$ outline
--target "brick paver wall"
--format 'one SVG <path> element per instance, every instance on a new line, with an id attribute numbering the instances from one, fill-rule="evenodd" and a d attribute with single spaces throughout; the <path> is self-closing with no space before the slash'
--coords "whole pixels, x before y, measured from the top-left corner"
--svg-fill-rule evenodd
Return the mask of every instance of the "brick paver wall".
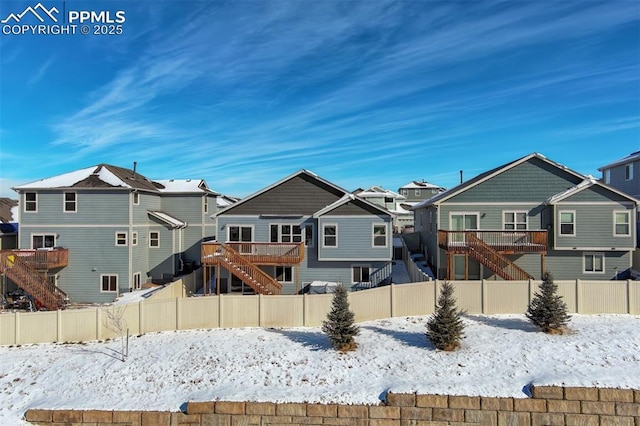
<path id="1" fill-rule="evenodd" d="M 296 425 L 400 426 L 486 425 L 491 426 L 610 426 L 640 426 L 640 390 L 584 388 L 545 386 L 532 388 L 532 398 L 509 398 L 408 394 L 388 394 L 385 402 L 378 405 L 351 405 L 296 403 L 270 403 L 221 401 L 209 402 L 189 402 L 185 412 L 117 411 L 93 410 L 48 410 L 34 409 L 26 411 L 26 420 L 36 425 L 89 425 L 174 426 L 178 425 L 209 426 Z"/>

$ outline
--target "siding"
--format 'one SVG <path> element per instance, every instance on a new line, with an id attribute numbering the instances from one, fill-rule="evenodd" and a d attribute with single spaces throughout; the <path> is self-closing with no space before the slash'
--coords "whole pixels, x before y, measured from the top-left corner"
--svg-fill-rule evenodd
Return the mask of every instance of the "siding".
<path id="1" fill-rule="evenodd" d="M 546 258 L 546 269 L 552 273 L 555 279 L 560 280 L 571 280 L 575 279 L 592 280 L 607 280 L 614 279 L 617 273 L 622 274 L 631 267 L 631 252 L 623 252 L 619 251 L 611 252 L 602 252 L 606 258 L 604 263 L 605 269 L 604 273 L 583 273 L 583 257 L 585 252 L 579 251 L 551 251 Z"/>
<path id="2" fill-rule="evenodd" d="M 610 168 L 610 185 L 616 188 L 637 198 L 640 198 L 640 161 L 635 161 L 633 164 L 633 179 L 628 181 L 625 178 L 625 165 L 623 164 Z"/>
<path id="3" fill-rule="evenodd" d="M 577 248 L 610 248 L 633 250 L 635 246 L 635 211 L 633 207 L 616 204 L 574 204 L 563 201 L 555 206 L 555 216 L 556 224 L 553 230 L 555 243 L 554 248 L 566 248 L 570 249 Z M 629 237 L 614 237 L 614 222 L 613 211 L 625 210 L 630 212 L 631 231 Z M 575 211 L 575 236 L 563 236 L 559 235 L 560 226 L 559 213 L 562 210 Z"/>
<path id="4" fill-rule="evenodd" d="M 256 197 L 233 207 L 221 215 L 246 215 L 277 214 L 288 215 L 299 214 L 308 216 L 333 203 L 342 197 L 344 193 L 319 181 L 315 178 L 305 174 L 300 174 L 263 193 Z"/>
<path id="5" fill-rule="evenodd" d="M 347 259 L 366 260 L 370 259 L 381 260 L 391 260 L 392 254 L 392 237 L 390 223 L 390 218 L 383 218 L 375 216 L 365 217 L 348 217 L 322 216 L 318 221 L 318 256 L 320 260 L 332 260 Z M 323 247 L 322 234 L 324 224 L 332 224 L 337 225 L 337 247 Z M 386 247 L 373 247 L 373 224 L 387 224 L 387 243 Z"/>
<path id="6" fill-rule="evenodd" d="M 498 175 L 447 200 L 446 202 L 480 202 L 497 201 L 530 202 L 540 203 L 551 196 L 564 191 L 580 183 L 582 179 L 564 170 L 554 166 L 540 159 L 534 157 Z"/>
<path id="7" fill-rule="evenodd" d="M 20 228 L 34 224 L 39 225 L 79 225 L 102 224 L 128 224 L 129 218 L 128 211 L 129 191 L 110 190 L 106 191 L 90 190 L 77 190 L 68 192 L 76 192 L 77 212 L 63 212 L 63 190 L 56 191 L 37 191 L 37 212 L 24 212 L 24 193 L 20 195 L 21 204 L 20 221 Z"/>

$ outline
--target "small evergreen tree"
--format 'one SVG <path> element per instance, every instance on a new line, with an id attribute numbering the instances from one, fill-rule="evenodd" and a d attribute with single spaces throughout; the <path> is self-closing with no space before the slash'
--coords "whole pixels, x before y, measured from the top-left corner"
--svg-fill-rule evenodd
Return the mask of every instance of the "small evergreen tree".
<path id="1" fill-rule="evenodd" d="M 323 322 L 322 331 L 328 335 L 330 341 L 335 349 L 343 352 L 354 350 L 358 347 L 353 337 L 359 334 L 359 328 L 354 321 L 354 313 L 349 309 L 348 294 L 347 288 L 340 284 L 336 289 L 332 302 L 332 308 L 328 315 L 327 320 Z"/>
<path id="2" fill-rule="evenodd" d="M 445 281 L 442 286 L 435 313 L 429 319 L 427 323 L 427 337 L 439 350 L 452 351 L 456 349 L 460 346 L 460 341 L 464 335 L 463 331 L 464 325 L 461 319 L 462 312 L 456 308 L 456 300 L 453 296 L 454 288 L 448 281 Z"/>
<path id="3" fill-rule="evenodd" d="M 567 307 L 561 296 L 557 295 L 557 286 L 554 282 L 551 273 L 545 272 L 542 277 L 542 282 L 537 293 L 536 292 L 525 314 L 528 319 L 536 326 L 540 328 L 547 333 L 558 334 L 562 334 L 564 328 L 571 318 L 567 313 Z"/>

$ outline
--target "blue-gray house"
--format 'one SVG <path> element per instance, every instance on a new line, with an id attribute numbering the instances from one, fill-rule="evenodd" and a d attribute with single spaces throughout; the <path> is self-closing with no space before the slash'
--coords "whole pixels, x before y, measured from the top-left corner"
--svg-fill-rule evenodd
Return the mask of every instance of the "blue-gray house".
<path id="1" fill-rule="evenodd" d="M 592 177 L 580 174 L 536 152 L 488 171 L 414 206 L 415 226 L 428 261 L 440 279 L 539 279 L 544 271 L 550 271 L 556 279 L 578 279 L 607 280 L 626 276 L 632 264 L 632 254 L 636 246 L 637 199 Z"/>
<path id="2" fill-rule="evenodd" d="M 265 294 L 294 294 L 304 291 L 313 282 L 339 282 L 353 289 L 376 286 L 387 281 L 391 274 L 392 244 L 392 215 L 383 207 L 366 201 L 306 170 L 301 170 L 216 213 L 216 240 L 202 243 L 202 262 L 205 267 L 206 291 L 229 292 L 237 290 Z"/>

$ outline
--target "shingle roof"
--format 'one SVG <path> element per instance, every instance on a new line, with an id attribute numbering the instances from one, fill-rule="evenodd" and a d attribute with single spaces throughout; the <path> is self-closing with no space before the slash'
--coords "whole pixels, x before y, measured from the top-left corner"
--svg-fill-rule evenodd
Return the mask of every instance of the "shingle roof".
<path id="1" fill-rule="evenodd" d="M 607 169 L 620 165 L 635 161 L 640 160 L 640 151 L 637 151 L 632 153 L 627 156 L 615 161 L 614 162 L 598 168 L 599 171 L 604 171 L 602 170 Z"/>
<path id="2" fill-rule="evenodd" d="M 0 223 L 12 223 L 17 222 L 18 218 L 14 214 L 19 201 L 4 197 L 3 197 L 0 200 Z"/>

